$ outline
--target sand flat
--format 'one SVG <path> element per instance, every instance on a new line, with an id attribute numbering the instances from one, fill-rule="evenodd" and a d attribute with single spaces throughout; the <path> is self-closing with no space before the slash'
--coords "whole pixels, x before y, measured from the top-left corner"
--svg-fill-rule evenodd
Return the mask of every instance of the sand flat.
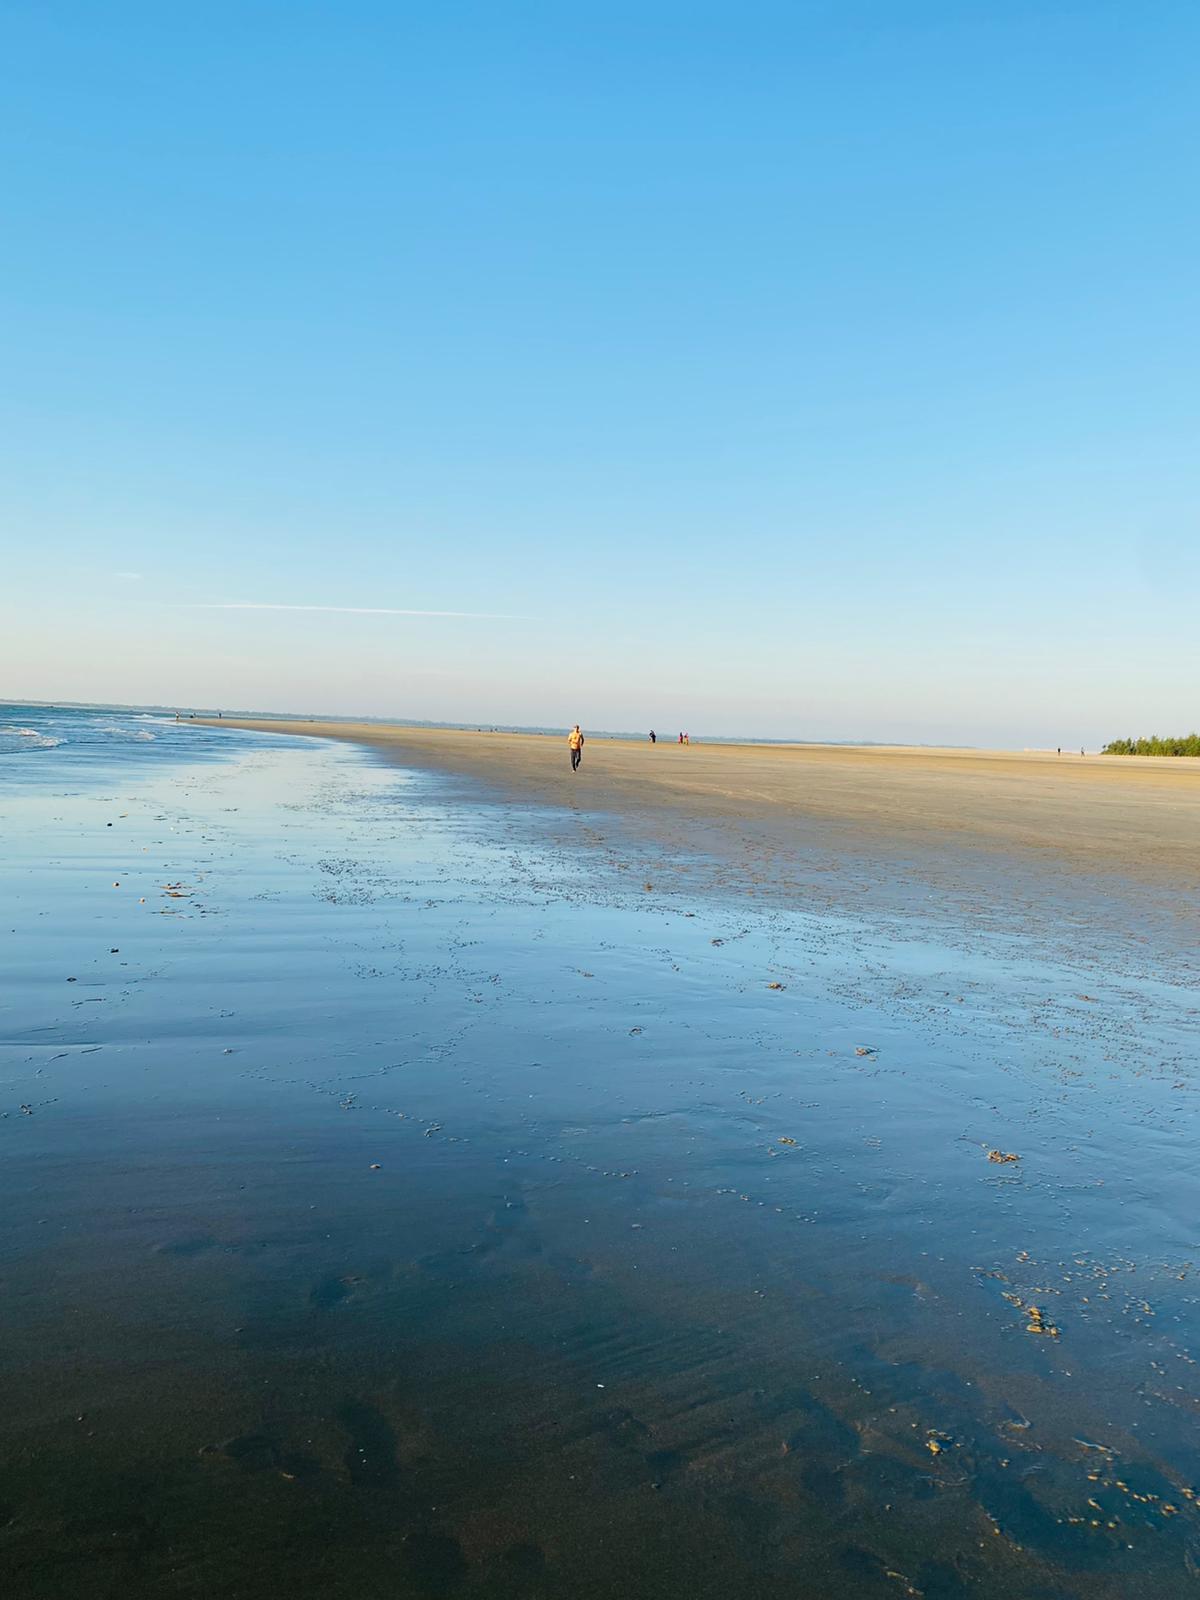
<path id="1" fill-rule="evenodd" d="M 579 775 L 570 772 L 565 737 L 312 720 L 224 719 L 214 725 L 344 740 L 370 747 L 397 762 L 475 779 L 511 798 L 625 814 L 671 834 L 687 821 L 710 823 L 717 836 L 741 820 L 773 832 L 813 823 L 867 849 L 890 841 L 916 849 L 952 839 L 956 846 L 1052 854 L 1058 862 L 1193 888 L 1200 882 L 1200 762 L 1179 758 L 1081 757 L 1077 754 L 898 747 L 716 745 L 589 739 Z"/>

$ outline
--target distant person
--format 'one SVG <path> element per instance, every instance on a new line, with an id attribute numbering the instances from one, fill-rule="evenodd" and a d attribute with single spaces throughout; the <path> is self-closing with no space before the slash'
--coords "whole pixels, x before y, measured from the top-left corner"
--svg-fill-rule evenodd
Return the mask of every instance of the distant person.
<path id="1" fill-rule="evenodd" d="M 652 745 L 656 744 L 656 734 L 654 730 L 650 730 L 649 737 L 650 741 Z"/>
<path id="2" fill-rule="evenodd" d="M 576 724 L 568 737 L 568 743 L 571 756 L 571 767 L 573 772 L 577 770 L 581 762 L 582 756 L 582 750 L 585 740 L 581 730 L 580 725 Z"/>
<path id="3" fill-rule="evenodd" d="M 684 743 L 684 735 L 682 731 L 678 734 L 678 742 L 681 747 Z"/>
<path id="4" fill-rule="evenodd" d="M 690 746 L 690 734 L 685 732 L 683 735 L 683 742 L 685 746 Z"/>

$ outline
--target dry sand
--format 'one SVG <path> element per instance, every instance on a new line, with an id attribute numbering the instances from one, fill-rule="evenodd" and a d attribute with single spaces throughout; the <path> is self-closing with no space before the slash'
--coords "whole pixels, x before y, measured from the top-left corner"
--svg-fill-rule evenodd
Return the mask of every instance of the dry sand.
<path id="1" fill-rule="evenodd" d="M 1057 867 L 1076 867 L 1193 891 L 1200 881 L 1200 760 L 892 747 L 708 745 L 589 739 L 580 773 L 571 773 L 565 737 L 420 728 L 370 723 L 225 719 L 211 725 L 343 740 L 370 747 L 396 763 L 457 775 L 479 794 L 553 807 L 616 813 L 669 844 L 680 844 L 694 828 L 719 855 L 748 827 L 760 839 L 829 844 L 844 850 L 974 848 L 1052 858 Z"/>

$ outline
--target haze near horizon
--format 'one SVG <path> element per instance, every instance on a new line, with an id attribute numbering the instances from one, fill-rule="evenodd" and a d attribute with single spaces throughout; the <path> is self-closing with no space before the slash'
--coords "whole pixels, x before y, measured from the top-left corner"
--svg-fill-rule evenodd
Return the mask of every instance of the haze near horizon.
<path id="1" fill-rule="evenodd" d="M 8 327 L 1 484 L 0 697 L 235 706 L 466 722 L 678 728 L 760 737 L 1066 746 L 1194 725 L 1196 537 L 1195 71 L 1200 21 L 1193 7 L 1006 3 L 492 6 L 213 4 L 198 11 L 116 2 L 6 7 L 1 128 L 9 182 L 2 294 Z"/>

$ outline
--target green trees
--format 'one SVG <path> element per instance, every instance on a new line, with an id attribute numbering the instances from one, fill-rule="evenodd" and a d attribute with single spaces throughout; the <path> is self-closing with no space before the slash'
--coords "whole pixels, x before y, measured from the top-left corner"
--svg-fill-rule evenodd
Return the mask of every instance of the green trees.
<path id="1" fill-rule="evenodd" d="M 1148 737 L 1117 739 L 1110 742 L 1103 747 L 1102 753 L 1120 755 L 1187 756 L 1200 756 L 1200 734 L 1194 732 L 1183 737 L 1163 737 L 1152 735 Z"/>

